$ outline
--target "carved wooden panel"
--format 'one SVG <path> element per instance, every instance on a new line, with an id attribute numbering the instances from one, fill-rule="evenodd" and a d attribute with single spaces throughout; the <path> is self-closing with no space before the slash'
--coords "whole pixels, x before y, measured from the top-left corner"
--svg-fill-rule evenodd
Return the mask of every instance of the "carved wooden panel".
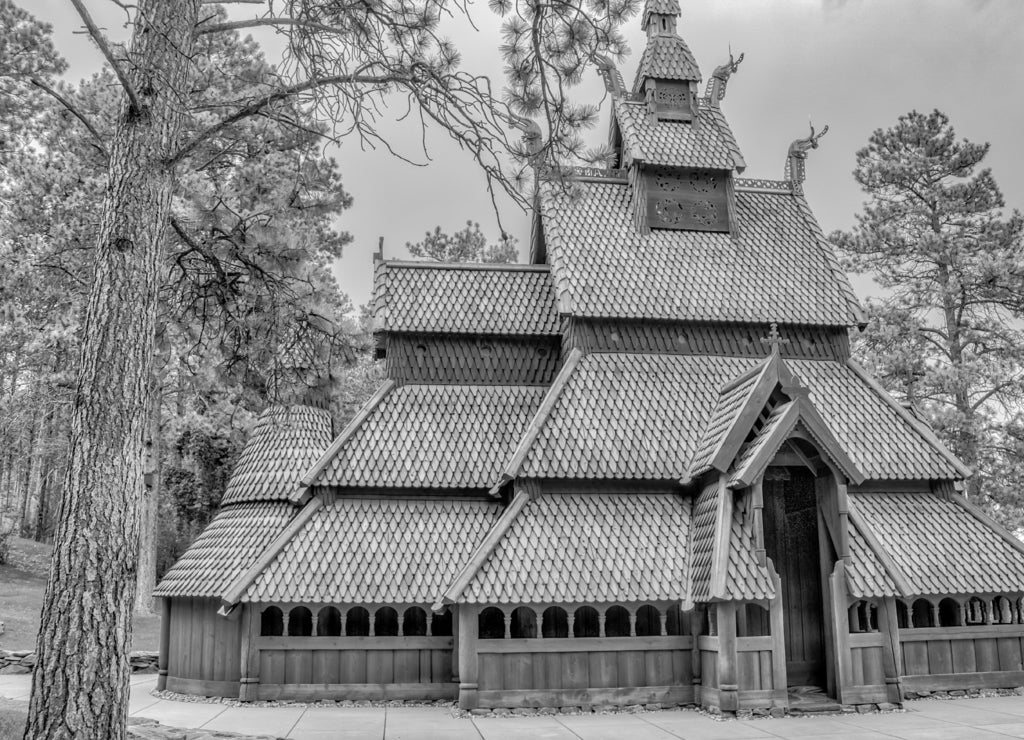
<path id="1" fill-rule="evenodd" d="M 693 117 L 693 98 L 690 83 L 686 81 L 680 81 L 650 80 L 648 84 L 648 92 L 654 112 L 658 119 L 664 121 L 691 121 Z"/>
<path id="2" fill-rule="evenodd" d="M 647 216 L 650 227 L 682 230 L 724 232 L 730 231 L 727 182 L 729 175 L 726 171 L 666 168 L 651 168 L 644 171 L 647 200 Z"/>

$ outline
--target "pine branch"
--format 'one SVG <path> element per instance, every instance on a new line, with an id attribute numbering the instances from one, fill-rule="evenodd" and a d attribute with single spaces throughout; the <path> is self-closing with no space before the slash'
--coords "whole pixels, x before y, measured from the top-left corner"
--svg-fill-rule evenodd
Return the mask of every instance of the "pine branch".
<path id="1" fill-rule="evenodd" d="M 123 69 L 114 56 L 105 38 L 91 17 L 82 0 L 70 0 L 81 17 L 91 37 L 107 60 L 125 91 L 129 99 L 131 111 L 136 115 L 142 112 L 142 105 L 134 88 Z"/>
<path id="2" fill-rule="evenodd" d="M 100 134 L 87 117 L 83 114 L 68 100 L 54 89 L 35 77 L 31 77 L 30 82 L 34 85 L 45 91 L 59 102 L 83 124 L 93 136 L 95 140 L 94 144 L 97 148 L 105 157 L 109 157 L 108 151 Z"/>

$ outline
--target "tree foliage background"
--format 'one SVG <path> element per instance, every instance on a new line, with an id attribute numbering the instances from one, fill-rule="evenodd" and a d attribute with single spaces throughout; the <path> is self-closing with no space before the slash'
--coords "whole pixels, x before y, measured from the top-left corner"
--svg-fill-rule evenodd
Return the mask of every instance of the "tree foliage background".
<path id="1" fill-rule="evenodd" d="M 832 235 L 853 271 L 870 274 L 884 290 L 884 297 L 868 302 L 869 326 L 855 342 L 855 354 L 881 382 L 931 424 L 941 439 L 976 472 L 968 481 L 968 494 L 1014 531 L 1024 526 L 1024 221 L 1017 209 L 1009 212 L 990 170 L 983 165 L 989 146 L 958 138 L 947 116 L 937 110 L 927 114 L 913 111 L 900 117 L 893 127 L 875 130 L 866 147 L 857 152 L 854 176 L 869 198 L 853 229 Z"/>

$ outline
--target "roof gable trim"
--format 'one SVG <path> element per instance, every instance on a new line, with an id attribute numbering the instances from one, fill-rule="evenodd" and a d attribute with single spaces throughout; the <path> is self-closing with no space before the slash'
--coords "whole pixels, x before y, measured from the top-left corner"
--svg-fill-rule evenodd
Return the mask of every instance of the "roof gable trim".
<path id="1" fill-rule="evenodd" d="M 473 553 L 469 560 L 451 584 L 432 606 L 433 612 L 439 612 L 448 604 L 456 603 L 470 583 L 489 558 L 510 528 L 514 521 L 532 498 L 528 490 L 519 490 L 506 510 L 502 514 L 491 530 Z"/>
<path id="2" fill-rule="evenodd" d="M 397 384 L 395 380 L 389 378 L 364 405 L 357 413 L 337 438 L 302 478 L 300 482 L 301 487 L 291 499 L 296 503 L 304 503 L 310 496 L 309 489 L 331 461 L 348 441 L 371 413 Z"/>
<path id="3" fill-rule="evenodd" d="M 558 399 L 583 356 L 582 351 L 577 348 L 571 351 L 562 368 L 552 383 L 532 421 L 525 431 L 519 444 L 502 473 L 501 478 L 488 492 L 492 495 L 497 495 L 502 486 L 506 484 L 517 476 L 530 450 L 551 413 Z"/>

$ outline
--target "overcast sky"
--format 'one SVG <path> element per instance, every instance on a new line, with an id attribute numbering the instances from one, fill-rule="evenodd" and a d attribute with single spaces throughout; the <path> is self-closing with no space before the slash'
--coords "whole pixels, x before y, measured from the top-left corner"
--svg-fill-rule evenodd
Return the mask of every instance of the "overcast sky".
<path id="1" fill-rule="evenodd" d="M 949 115 L 960 136 L 993 144 L 988 161 L 1011 209 L 1024 207 L 1024 1 L 1010 0 L 681 0 L 683 14 L 678 29 L 693 51 L 705 77 L 728 56 L 728 46 L 747 57 L 730 84 L 723 107 L 749 166 L 743 176 L 781 178 L 788 144 L 807 132 L 808 118 L 831 129 L 808 161 L 807 197 L 826 232 L 851 226 L 864 198 L 851 177 L 855 154 L 875 128 L 890 126 L 902 112 L 939 108 Z M 428 140 L 432 163 L 415 168 L 379 151 L 362 152 L 357 142 L 346 142 L 336 152 L 346 187 L 356 200 L 337 225 L 355 237 L 335 269 L 341 286 L 357 304 L 367 301 L 371 289 L 372 257 L 379 235 L 385 238 L 385 257 L 405 257 L 404 244 L 436 226 L 455 231 L 468 219 L 479 221 L 492 240 L 499 233 L 483 180 L 468 156 L 437 133 Z M 53 26 L 58 48 L 70 62 L 69 79 L 78 80 L 98 69 L 102 60 L 83 34 L 70 0 L 14 0 Z M 463 50 L 465 70 L 489 74 L 500 87 L 499 23 L 482 2 L 473 13 L 479 32 L 463 21 L 453 22 L 448 33 Z M 109 0 L 85 0 L 95 16 L 115 38 L 123 38 L 123 13 Z M 644 41 L 636 17 L 627 24 L 633 53 L 619 68 L 630 82 Z M 398 148 L 416 159 L 419 130 L 407 125 L 389 127 Z M 501 217 L 526 250 L 528 219 L 509 205 Z M 580 100 L 598 100 L 604 91 L 594 71 L 576 93 Z M 605 101 L 601 122 L 592 134 L 596 143 L 607 135 L 609 103 Z M 853 280 L 862 297 L 872 292 L 869 280 Z"/>

